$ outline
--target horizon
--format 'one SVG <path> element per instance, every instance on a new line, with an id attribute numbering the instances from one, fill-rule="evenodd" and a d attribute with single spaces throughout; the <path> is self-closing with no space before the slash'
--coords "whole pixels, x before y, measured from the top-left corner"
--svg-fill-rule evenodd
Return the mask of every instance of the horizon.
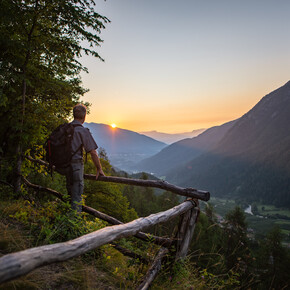
<path id="1" fill-rule="evenodd" d="M 212 127 L 206 128 L 202 128 L 191 130 L 192 131 L 176 132 L 168 133 L 155 130 L 154 129 L 146 131 L 136 131 L 126 128 L 122 128 L 117 125 L 118 124 L 109 124 L 91 121 L 89 121 L 85 120 L 84 125 L 85 123 L 92 124 L 90 123 L 101 125 L 105 125 L 109 127 L 111 127 L 112 130 L 117 129 L 126 130 L 141 134 L 150 133 L 157 133 L 173 135 L 181 134 L 185 134 L 192 133 L 195 131 L 204 130 L 206 130 Z M 221 125 L 225 123 L 220 124 Z M 217 126 L 219 126 L 218 124 Z"/>
<path id="2" fill-rule="evenodd" d="M 96 8 L 97 12 L 109 18 L 112 22 L 107 24 L 101 35 L 104 42 L 98 50 L 105 63 L 85 56 L 79 60 L 89 69 L 89 74 L 82 73 L 83 85 L 90 90 L 82 99 L 91 103 L 91 113 L 87 118 L 88 122 L 111 124 L 137 132 L 144 132 L 154 130 L 164 133 L 175 134 L 216 126 L 238 118 L 247 112 L 266 95 L 289 81 L 290 57 L 290 41 L 286 36 L 290 21 L 288 14 L 290 10 L 290 2 L 281 1 L 277 4 L 271 1 L 265 1 L 234 3 L 229 0 L 200 2 L 186 0 L 179 2 L 162 0 L 157 3 L 150 0 L 145 2 L 125 0 L 121 3 L 112 0 L 105 2 L 98 0 Z"/>

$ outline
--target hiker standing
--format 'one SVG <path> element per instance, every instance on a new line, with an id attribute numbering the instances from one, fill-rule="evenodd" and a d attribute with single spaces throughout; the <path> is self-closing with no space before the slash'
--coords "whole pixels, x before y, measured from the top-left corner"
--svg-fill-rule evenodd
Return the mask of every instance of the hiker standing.
<path id="1" fill-rule="evenodd" d="M 99 175 L 105 176 L 96 150 L 98 147 L 89 130 L 81 125 L 84 123 L 86 116 L 86 107 L 81 104 L 77 104 L 73 109 L 73 114 L 74 120 L 69 124 L 73 125 L 74 131 L 73 129 L 71 144 L 71 149 L 72 155 L 70 163 L 66 168 L 57 168 L 56 170 L 60 173 L 66 175 L 66 185 L 68 193 L 71 198 L 71 203 L 72 209 L 76 210 L 77 212 L 81 212 L 82 208 L 81 204 L 83 191 L 84 187 L 84 178 L 83 149 L 91 155 L 93 162 L 96 167 L 96 179 L 98 179 Z"/>

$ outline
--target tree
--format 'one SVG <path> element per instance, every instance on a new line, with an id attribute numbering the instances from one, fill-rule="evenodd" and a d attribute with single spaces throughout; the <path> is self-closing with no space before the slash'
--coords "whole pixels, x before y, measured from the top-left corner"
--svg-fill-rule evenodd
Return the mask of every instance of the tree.
<path id="1" fill-rule="evenodd" d="M 59 123 L 67 119 L 73 106 L 87 90 L 81 86 L 80 72 L 88 70 L 78 61 L 83 53 L 102 59 L 96 50 L 102 41 L 99 34 L 109 20 L 105 17 L 100 15 L 94 11 L 95 1 L 80 0 L 76 1 L 72 0 L 59 1 L 55 0 L 1 0 L 0 5 L 1 16 L 0 29 L 0 71 L 1 75 L 0 82 L 0 120 L 1 124 L 0 139 L 0 148 L 4 157 L 17 155 L 17 161 L 15 167 L 17 175 L 14 179 L 15 188 L 19 192 L 20 184 L 19 175 L 21 171 L 22 161 L 22 153 L 38 144 L 42 144 L 48 130 L 55 126 L 57 119 Z"/>
<path id="2" fill-rule="evenodd" d="M 260 249 L 257 255 L 257 268 L 261 273 L 261 279 L 265 288 L 285 289 L 290 286 L 289 272 L 290 256 L 290 252 L 288 248 L 283 248 L 282 243 L 282 237 L 281 230 L 279 227 L 275 227 L 268 232 L 265 239 L 260 242 Z"/>
<path id="3" fill-rule="evenodd" d="M 245 271 L 248 265 L 249 250 L 248 247 L 248 240 L 246 235 L 247 225 L 245 219 L 245 215 L 240 207 L 236 206 L 234 209 L 226 214 L 225 219 L 224 235 L 225 239 L 225 255 L 227 267 L 228 271 L 229 270 L 234 268 L 240 270 Z"/>
<path id="4" fill-rule="evenodd" d="M 221 273 L 224 269 L 224 257 L 222 254 L 223 231 L 219 224 L 217 223 L 213 206 L 207 202 L 205 212 L 201 212 L 199 216 L 198 221 L 196 225 L 191 246 L 191 252 L 195 254 L 192 255 L 192 260 L 197 263 L 198 266 L 207 268 L 214 273 Z"/>

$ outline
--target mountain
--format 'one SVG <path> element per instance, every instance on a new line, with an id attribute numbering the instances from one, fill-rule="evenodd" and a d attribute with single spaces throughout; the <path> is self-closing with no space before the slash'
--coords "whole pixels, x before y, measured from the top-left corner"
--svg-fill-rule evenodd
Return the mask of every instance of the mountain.
<path id="1" fill-rule="evenodd" d="M 151 172 L 160 176 L 167 175 L 168 171 L 172 170 L 178 165 L 185 163 L 203 153 L 208 151 L 220 141 L 224 136 L 227 131 L 233 126 L 236 121 L 232 121 L 219 126 L 213 127 L 207 130 L 196 137 L 192 138 L 188 138 L 177 142 L 170 145 L 155 155 L 142 161 L 136 165 L 136 169 Z"/>
<path id="2" fill-rule="evenodd" d="M 196 157 L 188 156 L 189 161 L 185 164 L 179 164 L 175 169 L 168 172 L 167 179 L 178 184 L 185 186 L 192 186 L 208 190 L 215 195 L 234 195 L 249 200 L 259 200 L 280 206 L 286 206 L 290 207 L 290 89 L 290 81 L 280 88 L 267 95 L 247 113 L 235 122 L 233 126 L 228 130 L 223 138 L 208 152 Z"/>
<path id="3" fill-rule="evenodd" d="M 128 130 L 117 128 L 113 128 L 109 125 L 93 123 L 85 123 L 84 126 L 88 128 L 92 134 L 97 143 L 99 147 L 103 147 L 106 151 L 110 160 L 113 165 L 122 169 L 128 169 L 128 166 L 145 158 L 154 155 L 165 147 L 166 147 L 166 144 L 144 135 Z"/>
<path id="4" fill-rule="evenodd" d="M 180 133 L 174 134 L 165 133 L 154 131 L 140 132 L 140 133 L 159 141 L 163 142 L 167 144 L 171 144 L 175 142 L 179 141 L 183 139 L 196 137 L 197 136 L 206 130 L 207 129 L 196 129 L 198 130 L 194 130 L 191 132 Z"/>

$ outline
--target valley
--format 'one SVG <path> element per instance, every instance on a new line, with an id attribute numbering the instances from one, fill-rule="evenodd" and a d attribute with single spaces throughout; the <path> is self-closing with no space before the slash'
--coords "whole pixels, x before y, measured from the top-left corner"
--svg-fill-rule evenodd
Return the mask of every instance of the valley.
<path id="1" fill-rule="evenodd" d="M 249 207 L 249 205 L 243 202 L 232 199 L 220 198 L 215 197 L 211 197 L 210 204 L 212 204 L 217 217 L 218 222 L 221 223 L 224 219 L 226 213 L 232 210 L 237 206 L 241 207 L 244 211 L 246 216 L 246 220 L 248 224 L 248 235 L 253 238 L 257 239 L 264 238 L 266 233 L 270 231 L 273 227 L 277 226 L 281 229 L 283 242 L 285 246 L 290 247 L 290 210 L 285 208 L 278 208 L 272 205 L 259 204 L 255 203 L 251 207 L 255 207 L 259 209 L 252 214 L 245 212 Z M 205 203 L 201 203 L 201 209 L 204 210 L 205 208 Z"/>

